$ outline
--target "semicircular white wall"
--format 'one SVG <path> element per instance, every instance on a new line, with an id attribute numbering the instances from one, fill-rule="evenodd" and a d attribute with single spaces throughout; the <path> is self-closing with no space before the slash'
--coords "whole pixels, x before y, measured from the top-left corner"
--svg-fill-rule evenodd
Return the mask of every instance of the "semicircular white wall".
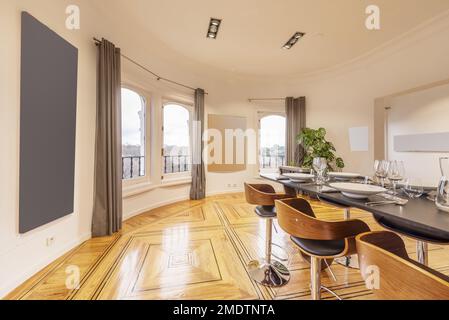
<path id="1" fill-rule="evenodd" d="M 248 119 L 248 127 L 257 128 L 257 111 L 271 109 L 275 111 L 282 111 L 284 107 L 282 102 L 272 105 L 263 105 L 247 102 L 248 97 L 268 97 L 307 96 L 307 126 L 312 127 L 323 127 L 327 129 L 329 138 L 335 145 L 339 154 L 343 157 L 346 163 L 346 170 L 359 172 L 363 174 L 372 174 L 372 166 L 374 159 L 374 99 L 387 95 L 449 78 L 449 43 L 445 40 L 449 35 L 449 15 L 443 15 L 434 21 L 413 31 L 387 46 L 351 63 L 312 75 L 280 78 L 257 78 L 229 74 L 214 70 L 202 70 L 203 66 L 190 66 L 197 72 L 205 71 L 203 76 L 198 83 L 193 78 L 187 79 L 185 74 L 171 74 L 176 79 L 184 79 L 205 88 L 210 93 L 206 100 L 206 113 L 245 115 Z M 209 194 L 229 191 L 227 183 L 237 184 L 237 190 L 242 190 L 243 181 L 253 179 L 257 176 L 257 168 L 250 167 L 244 172 L 224 175 L 207 173 L 207 189 Z M 369 127 L 369 152 L 351 152 L 348 129 L 353 127 Z M 125 206 L 129 212 L 139 212 L 139 208 L 152 198 L 148 195 L 141 198 L 125 199 Z M 177 198 L 188 195 L 188 186 L 177 190 Z M 158 198 L 158 191 L 153 191 L 154 197 Z M 152 61 L 153 65 L 158 61 Z"/>
<path id="2" fill-rule="evenodd" d="M 124 53 L 165 77 L 207 90 L 206 113 L 237 115 L 248 117 L 248 128 L 257 128 L 257 111 L 284 111 L 283 103 L 262 105 L 248 102 L 249 97 L 307 96 L 307 125 L 311 127 L 325 127 L 347 165 L 347 170 L 370 174 L 373 160 L 373 111 L 375 98 L 449 78 L 449 19 L 447 15 L 363 58 L 346 65 L 313 75 L 276 78 L 255 78 L 227 72 L 195 63 L 170 51 L 158 40 L 133 26 L 132 22 L 115 21 L 92 7 L 89 0 L 79 0 L 82 17 L 81 31 L 69 31 L 64 27 L 65 7 L 73 2 L 68 0 L 41 0 L 38 4 L 33 0 L 0 1 L 0 32 L 4 41 L 0 51 L 0 69 L 5 71 L 0 74 L 1 105 L 0 128 L 4 156 L 0 157 L 2 182 L 0 189 L 0 260 L 9 262 L 0 265 L 0 297 L 54 259 L 89 237 L 93 200 L 95 133 L 96 69 L 96 52 L 91 37 L 105 37 L 120 47 Z M 22 237 L 17 235 L 18 163 L 19 76 L 20 22 L 20 10 L 27 10 L 77 46 L 80 50 L 79 99 L 78 111 L 75 213 L 66 219 L 51 224 Z M 125 218 L 157 206 L 187 198 L 189 185 L 163 187 L 154 181 L 156 188 L 124 199 Z M 192 93 L 160 82 L 124 62 L 124 79 L 152 93 L 154 108 L 158 109 L 164 96 L 177 96 L 184 99 L 192 99 Z M 230 174 L 207 174 L 207 194 L 233 191 L 226 186 L 237 184 L 236 190 L 241 190 L 244 182 L 257 177 L 257 169 L 253 166 L 242 172 Z M 370 128 L 370 150 L 366 152 L 351 152 L 349 145 L 348 128 L 366 126 Z M 155 173 L 159 170 L 157 158 L 160 153 L 161 131 L 155 125 L 152 137 L 153 141 L 152 152 Z M 45 240 L 52 235 L 57 237 L 53 247 L 46 247 Z"/>

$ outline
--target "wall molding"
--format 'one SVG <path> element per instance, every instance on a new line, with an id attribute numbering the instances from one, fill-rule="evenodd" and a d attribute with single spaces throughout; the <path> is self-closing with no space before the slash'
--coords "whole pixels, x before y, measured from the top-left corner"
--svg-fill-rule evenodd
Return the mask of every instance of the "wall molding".
<path id="1" fill-rule="evenodd" d="M 126 221 L 132 218 L 145 213 L 152 210 L 165 206 L 179 202 L 189 200 L 189 196 L 185 195 L 179 197 L 168 200 L 162 201 L 143 208 L 134 211 L 123 215 L 123 221 Z"/>
<path id="2" fill-rule="evenodd" d="M 123 221 L 126 221 L 132 218 L 137 216 L 148 212 L 149 211 L 180 202 L 189 200 L 191 198 L 187 195 L 184 195 L 179 197 L 168 200 L 162 201 L 144 208 L 139 209 L 132 212 L 123 216 Z M 206 196 L 208 197 L 213 196 L 234 193 L 244 192 L 244 188 L 234 188 L 232 189 L 207 192 Z"/>
<path id="3" fill-rule="evenodd" d="M 335 77 L 360 69 L 367 65 L 375 63 L 404 50 L 412 45 L 429 38 L 435 34 L 449 28 L 449 9 L 440 14 L 418 25 L 406 32 L 384 43 L 379 46 L 352 59 L 342 63 L 326 68 L 307 73 L 298 73 L 285 76 L 283 79 L 275 78 L 269 78 L 265 81 L 270 81 L 282 80 L 285 82 L 308 82 Z"/>

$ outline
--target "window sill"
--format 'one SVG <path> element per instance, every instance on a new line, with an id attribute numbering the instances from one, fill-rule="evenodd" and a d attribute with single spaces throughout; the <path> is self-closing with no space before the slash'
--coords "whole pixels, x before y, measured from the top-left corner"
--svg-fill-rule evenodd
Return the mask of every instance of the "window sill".
<path id="1" fill-rule="evenodd" d="M 191 184 L 192 180 L 192 177 L 190 176 L 184 176 L 182 177 L 172 177 L 166 178 L 162 180 L 161 187 L 167 187 L 181 185 Z"/>
<path id="2" fill-rule="evenodd" d="M 158 186 L 154 184 L 147 182 L 145 183 L 141 183 L 130 186 L 123 188 L 122 197 L 123 199 L 138 195 L 155 189 L 159 187 Z"/>

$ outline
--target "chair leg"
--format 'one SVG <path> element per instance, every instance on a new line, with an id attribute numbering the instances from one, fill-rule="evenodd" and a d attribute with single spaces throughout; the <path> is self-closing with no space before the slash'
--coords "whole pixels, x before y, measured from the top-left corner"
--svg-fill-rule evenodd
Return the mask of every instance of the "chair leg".
<path id="1" fill-rule="evenodd" d="M 332 295 L 338 299 L 336 300 L 342 301 L 343 299 L 337 294 L 335 292 L 324 286 L 321 286 L 321 289 L 326 291 Z"/>
<path id="2" fill-rule="evenodd" d="M 321 258 L 311 256 L 311 290 L 312 300 L 321 300 Z"/>
<path id="3" fill-rule="evenodd" d="M 323 260 L 327 267 L 327 269 L 330 273 L 334 281 L 337 282 L 337 279 L 331 267 L 325 258 L 324 260 Z"/>
<path id="4" fill-rule="evenodd" d="M 249 272 L 252 279 L 258 283 L 268 287 L 279 287 L 283 286 L 289 282 L 290 278 L 290 273 L 288 269 L 283 264 L 278 261 L 272 259 L 272 235 L 273 219 L 267 219 L 266 224 L 265 254 L 265 258 L 261 261 L 251 261 L 248 265 Z"/>
<path id="5" fill-rule="evenodd" d="M 287 250 L 285 249 L 280 245 L 273 242 L 271 244 L 272 248 L 273 246 L 279 248 L 277 249 L 281 249 L 282 253 L 286 255 L 282 257 L 279 256 L 279 255 L 272 252 L 272 257 L 282 262 L 285 262 L 289 261 L 289 254 Z M 279 233 L 276 227 L 276 224 L 273 223 L 272 225 L 276 234 Z M 278 252 L 279 254 L 279 251 Z"/>
<path id="6" fill-rule="evenodd" d="M 417 241 L 416 245 L 417 251 L 417 258 L 418 262 L 426 266 L 430 265 L 429 264 L 428 257 L 428 243 L 421 241 Z"/>
<path id="7" fill-rule="evenodd" d="M 324 290 L 336 297 L 339 301 L 343 299 L 333 291 L 326 287 L 321 285 L 321 267 L 322 259 L 315 257 L 311 256 L 311 292 L 312 300 L 321 300 L 321 291 Z"/>
<path id="8" fill-rule="evenodd" d="M 271 264 L 272 246 L 272 232 L 273 220 L 271 219 L 266 219 L 266 229 L 265 248 L 265 260 L 267 264 Z"/>
<path id="9" fill-rule="evenodd" d="M 355 269 L 359 269 L 357 254 L 352 256 L 343 257 L 335 259 L 335 263 L 342 265 L 347 268 Z M 344 220 L 350 220 L 351 218 L 351 208 L 348 207 L 344 209 Z"/>
<path id="10" fill-rule="evenodd" d="M 288 252 L 283 247 L 278 244 L 274 243 L 272 243 L 272 247 L 275 247 L 279 249 L 277 253 L 273 252 L 272 253 L 272 257 L 273 257 L 277 260 L 281 261 L 282 262 L 288 262 L 290 257 Z M 283 254 L 283 256 L 280 256 L 279 253 Z"/>

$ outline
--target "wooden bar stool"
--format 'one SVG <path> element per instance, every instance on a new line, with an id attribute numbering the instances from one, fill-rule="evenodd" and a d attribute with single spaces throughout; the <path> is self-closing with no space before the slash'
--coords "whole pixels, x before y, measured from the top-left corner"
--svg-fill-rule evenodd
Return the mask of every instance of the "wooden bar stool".
<path id="1" fill-rule="evenodd" d="M 334 222 L 322 221 L 317 219 L 309 202 L 304 199 L 298 198 L 279 200 L 275 202 L 279 224 L 284 231 L 291 235 L 291 239 L 298 247 L 300 251 L 310 257 L 311 263 L 311 294 L 313 300 L 321 300 L 321 290 L 326 290 L 341 300 L 340 297 L 329 289 L 321 285 L 321 269 L 322 261 L 325 260 L 348 256 L 356 253 L 355 236 L 370 230 L 368 226 L 361 220 L 350 220 Z"/>
<path id="2" fill-rule="evenodd" d="M 280 262 L 272 259 L 272 236 L 273 220 L 277 215 L 276 213 L 275 200 L 290 198 L 292 195 L 281 194 L 277 194 L 271 185 L 263 184 L 249 184 L 245 183 L 245 189 L 246 201 L 250 204 L 257 205 L 255 211 L 258 216 L 266 220 L 266 232 L 265 259 L 262 261 L 251 261 L 248 265 L 249 274 L 253 280 L 265 286 L 272 287 L 279 287 L 287 284 L 290 279 L 290 273 L 287 268 Z"/>
<path id="3" fill-rule="evenodd" d="M 383 300 L 389 299 L 400 300 L 432 300 L 449 299 L 449 277 L 411 259 L 408 255 L 403 241 L 397 234 L 386 231 L 380 232 L 371 232 L 362 234 L 356 237 L 356 244 L 359 255 L 359 262 L 362 275 L 367 282 L 367 287 L 373 290 L 375 298 Z"/>

